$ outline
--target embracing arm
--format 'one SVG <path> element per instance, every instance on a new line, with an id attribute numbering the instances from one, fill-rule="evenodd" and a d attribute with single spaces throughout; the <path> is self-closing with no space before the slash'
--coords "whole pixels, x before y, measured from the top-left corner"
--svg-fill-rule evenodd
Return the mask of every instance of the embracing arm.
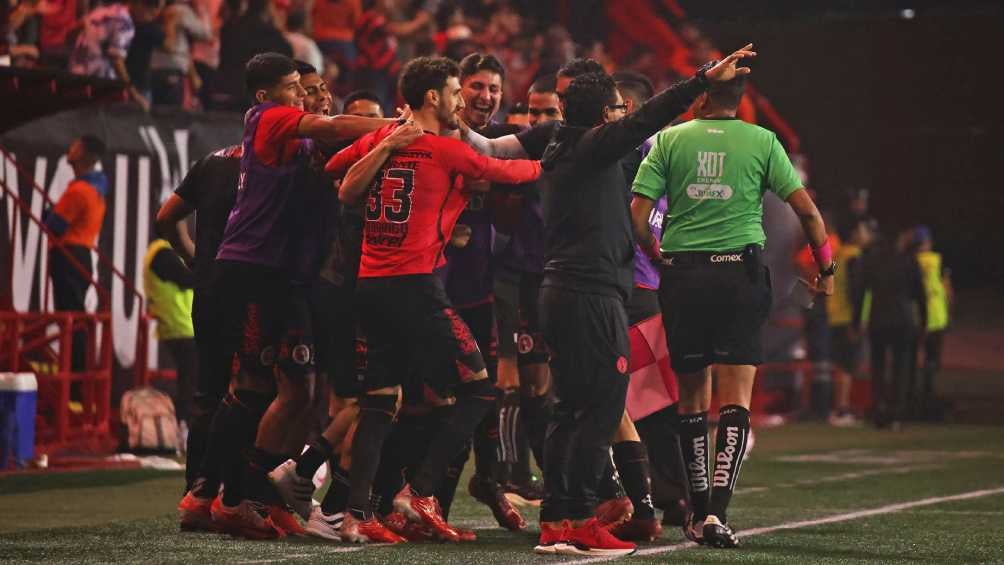
<path id="1" fill-rule="evenodd" d="M 340 115 L 331 117 L 312 114 L 306 114 L 300 119 L 297 131 L 299 136 L 315 139 L 322 142 L 331 143 L 358 138 L 367 133 L 396 122 L 396 119 L 372 118 L 348 115 Z"/>
<path id="2" fill-rule="evenodd" d="M 486 138 L 475 131 L 467 127 L 463 127 L 461 133 L 461 140 L 463 141 L 480 154 L 501 159 L 524 159 L 529 156 L 516 135 L 512 134 L 492 139 Z"/>
<path id="3" fill-rule="evenodd" d="M 351 205 L 358 204 L 366 194 L 368 188 L 379 171 L 393 152 L 412 143 L 416 139 L 424 133 L 420 127 L 410 121 L 405 124 L 396 128 L 361 158 L 356 161 L 348 170 L 339 188 L 339 200 L 343 203 Z"/>

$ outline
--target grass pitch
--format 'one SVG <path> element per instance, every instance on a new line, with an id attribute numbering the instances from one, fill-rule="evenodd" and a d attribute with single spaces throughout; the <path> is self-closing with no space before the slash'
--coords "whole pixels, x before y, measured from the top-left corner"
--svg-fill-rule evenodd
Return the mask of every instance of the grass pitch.
<path id="1" fill-rule="evenodd" d="M 1004 563 L 1004 428 L 947 426 L 911 426 L 900 432 L 880 432 L 869 429 L 837 429 L 819 425 L 795 425 L 757 431 L 757 443 L 744 467 L 729 517 L 744 538 L 742 550 L 714 550 L 688 546 L 678 530 L 667 530 L 656 543 L 643 545 L 627 562 L 736 563 Z M 178 533 L 175 508 L 183 483 L 182 474 L 139 470 L 19 475 L 0 478 L 0 562 L 106 562 L 295 563 L 474 563 L 583 562 L 574 558 L 536 556 L 531 551 L 537 532 L 511 533 L 497 528 L 488 510 L 460 491 L 450 521 L 478 530 L 478 542 L 462 545 L 416 544 L 394 547 L 366 547 L 299 539 L 270 542 L 250 542 L 217 535 Z M 536 510 L 523 509 L 532 524 L 536 522 Z"/>

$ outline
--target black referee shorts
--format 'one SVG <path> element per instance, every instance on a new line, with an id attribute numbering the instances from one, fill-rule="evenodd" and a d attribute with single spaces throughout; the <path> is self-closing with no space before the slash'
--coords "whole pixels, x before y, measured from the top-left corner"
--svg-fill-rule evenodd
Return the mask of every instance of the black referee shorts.
<path id="1" fill-rule="evenodd" d="M 367 391 L 404 384 L 417 366 L 420 379 L 442 397 L 450 396 L 454 385 L 467 381 L 485 368 L 483 357 L 470 330 L 449 302 L 440 278 L 431 274 L 359 279 L 356 293 L 358 318 L 367 343 L 366 369 L 361 386 Z"/>
<path id="2" fill-rule="evenodd" d="M 671 366 L 677 373 L 694 373 L 714 363 L 733 365 L 757 365 L 763 363 L 763 331 L 772 303 L 769 271 L 760 261 L 758 255 L 737 251 L 725 253 L 683 253 L 670 255 L 671 264 L 662 266 L 659 295 L 671 358 Z"/>

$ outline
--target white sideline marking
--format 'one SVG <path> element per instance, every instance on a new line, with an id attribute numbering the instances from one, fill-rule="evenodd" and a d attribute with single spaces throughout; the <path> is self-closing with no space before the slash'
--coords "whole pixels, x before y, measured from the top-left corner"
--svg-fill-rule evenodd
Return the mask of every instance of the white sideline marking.
<path id="1" fill-rule="evenodd" d="M 249 565 L 269 563 L 276 563 L 294 559 L 303 559 L 319 557 L 329 554 L 354 552 L 363 550 L 365 546 L 360 545 L 358 546 L 332 548 L 322 552 L 314 553 L 292 554 L 270 559 L 248 560 L 235 562 L 239 565 Z"/>
<path id="2" fill-rule="evenodd" d="M 943 467 L 943 465 L 926 464 L 893 468 L 885 467 L 845 473 L 808 479 L 803 479 L 775 484 L 771 486 L 749 487 L 736 489 L 735 494 L 749 494 L 763 492 L 778 488 L 790 488 L 804 486 L 810 486 L 827 483 L 854 480 L 870 476 L 889 474 L 907 474 L 919 470 L 929 470 Z"/>
<path id="3" fill-rule="evenodd" d="M 1004 487 L 997 487 L 953 495 L 927 498 L 918 500 L 888 505 L 871 509 L 839 514 L 826 517 L 808 520 L 783 523 L 778 525 L 751 529 L 737 532 L 738 537 L 750 537 L 785 530 L 791 530 L 859 519 L 879 515 L 893 513 L 913 508 L 990 496 L 1004 494 Z M 698 547 L 696 543 L 687 542 L 676 544 L 649 548 L 637 551 L 634 555 L 653 555 L 672 552 L 693 547 Z M 608 561 L 617 558 L 605 557 L 591 558 L 562 562 L 562 565 L 581 564 Z"/>

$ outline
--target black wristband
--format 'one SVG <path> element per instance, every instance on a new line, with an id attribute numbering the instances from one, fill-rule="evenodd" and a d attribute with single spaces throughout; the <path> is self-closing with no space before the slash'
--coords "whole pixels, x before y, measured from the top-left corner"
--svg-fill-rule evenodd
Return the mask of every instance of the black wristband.
<path id="1" fill-rule="evenodd" d="M 709 83 L 705 73 L 719 63 L 719 61 L 713 60 L 705 63 L 699 67 L 696 71 L 694 75 L 698 82 L 702 87 L 707 88 Z"/>

